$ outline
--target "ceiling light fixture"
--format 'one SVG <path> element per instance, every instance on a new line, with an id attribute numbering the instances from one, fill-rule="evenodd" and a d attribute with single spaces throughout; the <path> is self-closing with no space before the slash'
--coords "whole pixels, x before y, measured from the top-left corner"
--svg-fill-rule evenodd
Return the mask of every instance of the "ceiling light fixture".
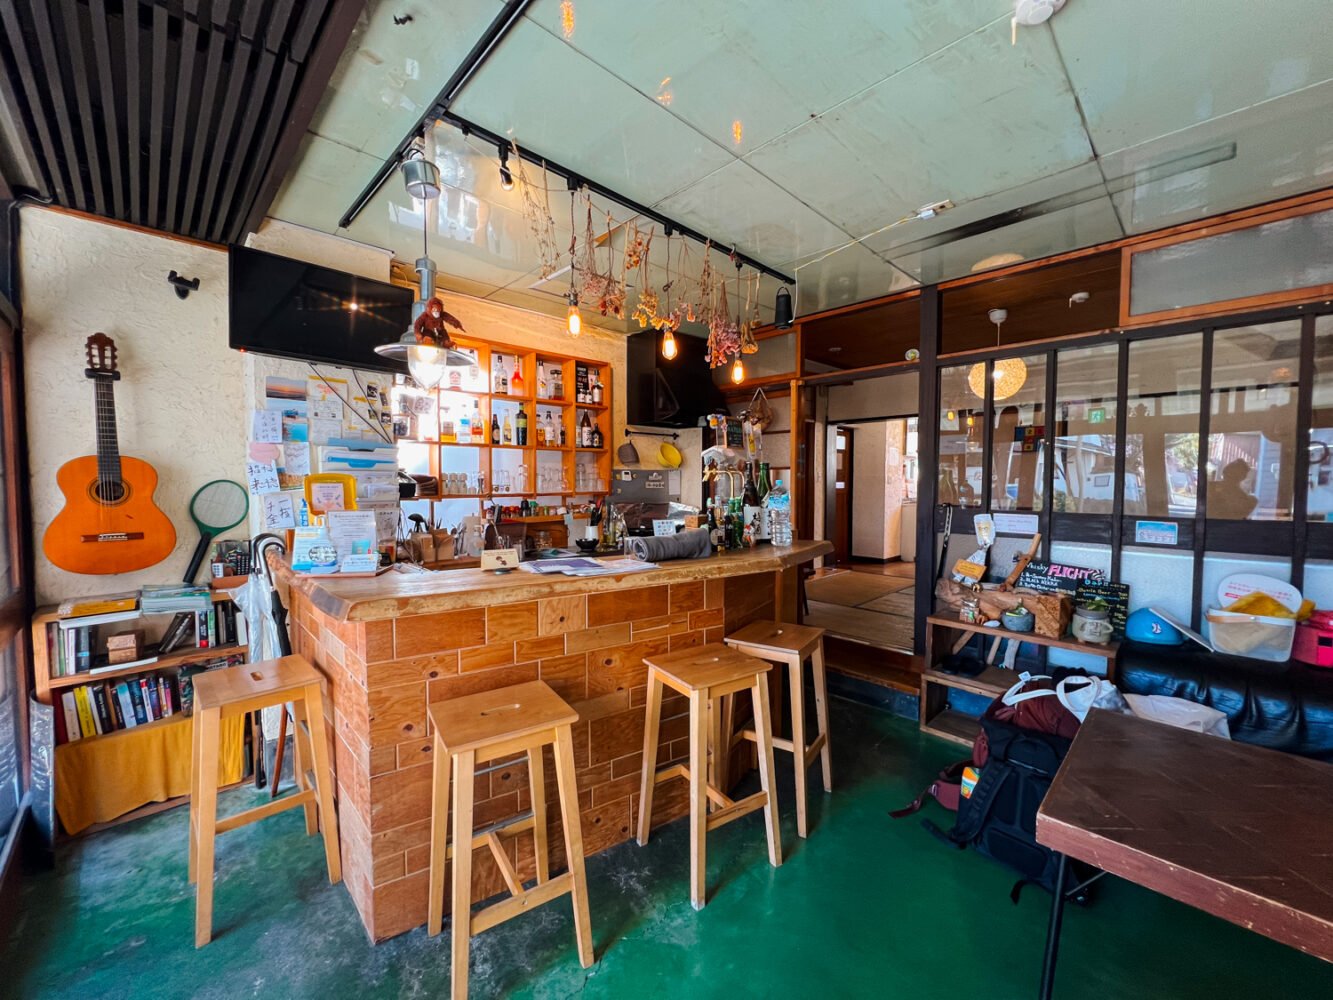
<path id="1" fill-rule="evenodd" d="M 575 285 L 576 268 L 575 261 L 575 253 L 577 240 L 575 222 L 575 206 L 576 190 L 571 182 L 570 188 L 571 210 L 571 233 L 569 250 L 570 258 L 570 287 L 566 297 L 567 301 L 567 331 L 571 336 L 578 337 L 581 333 L 581 318 L 578 295 Z"/>
<path id="2" fill-rule="evenodd" d="M 429 207 L 424 199 L 420 199 L 423 228 L 423 256 L 416 261 L 415 267 L 420 279 L 420 294 L 412 309 L 412 324 L 397 342 L 375 346 L 374 351 L 380 356 L 406 362 L 412 379 L 423 389 L 431 389 L 441 383 L 448 367 L 467 367 L 475 364 L 476 358 L 457 349 L 447 330 L 448 325 L 463 331 L 462 323 L 444 310 L 443 302 L 435 295 L 434 286 L 436 267 L 428 252 Z M 419 197 L 414 189 L 425 190 L 429 172 L 421 169 L 423 165 L 434 172 L 435 195 L 439 194 L 439 170 L 418 150 L 418 156 L 401 164 L 405 187 L 414 198 Z M 354 301 L 349 308 L 356 310 L 360 307 Z"/>
<path id="3" fill-rule="evenodd" d="M 791 293 L 784 284 L 778 290 L 775 298 L 774 315 L 774 322 L 777 329 L 790 329 L 793 325 L 794 314 Z"/>
<path id="4" fill-rule="evenodd" d="M 992 378 L 993 384 L 993 399 L 998 400 L 1008 399 L 1017 393 L 1025 384 L 1027 376 L 1027 368 L 1025 363 L 1020 357 L 995 360 Z M 969 370 L 968 383 L 972 392 L 980 398 L 985 398 L 986 366 L 984 362 L 979 362 Z M 988 311 L 988 318 L 996 325 L 997 331 L 996 347 L 1000 346 L 1001 328 L 1008 315 L 1007 310 L 1000 308 L 993 308 Z"/>
<path id="5" fill-rule="evenodd" d="M 671 241 L 674 231 L 672 226 L 666 225 L 664 229 L 667 242 L 666 259 L 666 281 L 662 289 L 666 294 L 666 307 L 661 316 L 655 321 L 662 329 L 661 355 L 667 361 L 673 360 L 677 357 L 678 349 L 674 334 L 678 321 L 674 316 L 671 304 L 671 296 L 673 285 L 671 274 Z"/>
<path id="6" fill-rule="evenodd" d="M 731 381 L 736 384 L 741 384 L 745 378 L 745 368 L 741 356 L 738 354 L 735 358 L 731 370 Z"/>
<path id="7" fill-rule="evenodd" d="M 401 166 L 406 191 L 416 200 L 425 201 L 438 197 L 441 191 L 440 173 L 437 165 L 425 157 L 423 150 L 415 146 Z"/>
<path id="8" fill-rule="evenodd" d="M 1025 257 L 1021 254 L 1014 252 L 1005 252 L 988 256 L 974 263 L 969 270 L 974 273 L 1024 261 Z"/>
<path id="9" fill-rule="evenodd" d="M 508 165 L 508 159 L 509 151 L 507 146 L 501 145 L 499 148 L 499 172 L 501 188 L 505 191 L 511 191 L 514 187 L 514 177 Z"/>

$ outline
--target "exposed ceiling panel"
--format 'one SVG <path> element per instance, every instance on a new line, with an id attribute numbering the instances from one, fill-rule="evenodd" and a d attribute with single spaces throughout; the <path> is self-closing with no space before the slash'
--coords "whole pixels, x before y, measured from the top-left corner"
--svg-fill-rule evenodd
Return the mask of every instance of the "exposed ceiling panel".
<path id="1" fill-rule="evenodd" d="M 833 7 L 783 0 L 654 4 L 574 0 L 572 32 L 566 37 L 561 0 L 535 0 L 467 87 L 453 110 L 780 270 L 798 273 L 797 312 L 802 314 L 968 273 L 979 262 L 1000 253 L 1039 257 L 1333 184 L 1333 53 L 1333 5 L 1321 0 L 1258 4 L 1248 0 L 1074 0 L 1044 26 L 1010 31 L 1011 0 L 851 0 Z M 313 131 L 382 161 L 454 69 L 449 57 L 478 39 L 502 3 L 371 0 L 366 28 L 347 53 Z M 431 236 L 443 277 L 500 300 L 561 312 L 563 284 L 539 279 L 537 246 L 521 225 L 520 192 L 498 189 L 494 150 L 445 126 L 435 131 L 449 192 L 442 225 Z M 336 227 L 347 206 L 332 191 L 362 186 L 372 174 L 361 160 L 336 161 L 311 142 L 311 170 L 292 175 L 275 215 L 387 247 L 408 261 L 419 253 L 397 180 L 389 182 L 348 231 Z M 953 211 L 860 239 L 943 197 L 956 203 Z M 560 240 L 569 239 L 565 203 L 552 194 Z M 404 30 L 390 21 L 405 11 L 415 18 Z"/>
<path id="2" fill-rule="evenodd" d="M 291 163 L 361 9 L 354 0 L 263 3 L 258 0 L 155 0 L 15 0 L 0 5 L 0 70 L 5 113 L 20 139 L 0 159 L 6 169 L 22 161 L 24 148 L 35 150 L 37 170 L 22 171 L 18 181 L 59 205 L 201 239 L 236 242 L 261 220 Z"/>

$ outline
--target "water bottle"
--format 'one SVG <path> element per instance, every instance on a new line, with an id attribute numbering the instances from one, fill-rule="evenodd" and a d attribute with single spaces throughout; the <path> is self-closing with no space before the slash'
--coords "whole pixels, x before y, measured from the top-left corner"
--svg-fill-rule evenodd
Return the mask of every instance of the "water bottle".
<path id="1" fill-rule="evenodd" d="M 790 519 L 790 497 L 781 480 L 777 480 L 763 502 L 767 510 L 767 520 L 772 543 L 776 546 L 790 546 L 792 542 Z"/>

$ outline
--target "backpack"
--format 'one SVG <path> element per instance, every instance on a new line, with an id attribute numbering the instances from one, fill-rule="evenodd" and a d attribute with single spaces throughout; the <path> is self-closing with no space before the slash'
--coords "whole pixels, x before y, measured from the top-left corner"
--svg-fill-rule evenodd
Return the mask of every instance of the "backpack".
<path id="1" fill-rule="evenodd" d="M 958 814 L 953 828 L 946 832 L 927 819 L 922 825 L 939 839 L 961 849 L 969 846 L 1020 874 L 1010 894 L 1016 904 L 1024 885 L 1031 883 L 1053 892 L 1056 886 L 1057 860 L 1055 853 L 1035 840 L 1036 812 L 1070 746 L 1079 722 L 1057 698 L 1036 692 L 1056 693 L 1048 678 L 1025 678 L 989 706 L 980 720 L 981 728 L 969 759 L 950 764 L 912 804 L 889 815 L 896 819 L 919 811 L 929 795 Z M 1075 902 L 1087 902 L 1089 880 L 1097 870 L 1072 860 L 1074 888 L 1065 890 Z M 970 795 L 961 794 L 963 769 L 971 767 L 979 772 Z"/>

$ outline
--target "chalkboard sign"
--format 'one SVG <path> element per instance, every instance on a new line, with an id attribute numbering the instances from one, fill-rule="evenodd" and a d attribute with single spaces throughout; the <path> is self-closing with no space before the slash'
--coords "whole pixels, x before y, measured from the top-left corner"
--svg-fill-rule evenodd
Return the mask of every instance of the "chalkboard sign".
<path id="1" fill-rule="evenodd" d="M 1129 585 L 1102 579 L 1088 579 L 1080 582 L 1077 589 L 1075 600 L 1076 605 L 1095 599 L 1103 601 L 1108 606 L 1110 620 L 1114 628 L 1113 637 L 1120 638 L 1124 635 L 1128 614 L 1130 590 Z"/>
<path id="2" fill-rule="evenodd" d="M 1070 566 L 1036 560 L 1032 560 L 1022 572 L 1014 585 L 1018 588 L 1024 588 L 1046 594 L 1058 594 L 1072 597 L 1076 594 L 1080 582 L 1092 579 L 1100 579 L 1103 575 L 1101 570 Z"/>

